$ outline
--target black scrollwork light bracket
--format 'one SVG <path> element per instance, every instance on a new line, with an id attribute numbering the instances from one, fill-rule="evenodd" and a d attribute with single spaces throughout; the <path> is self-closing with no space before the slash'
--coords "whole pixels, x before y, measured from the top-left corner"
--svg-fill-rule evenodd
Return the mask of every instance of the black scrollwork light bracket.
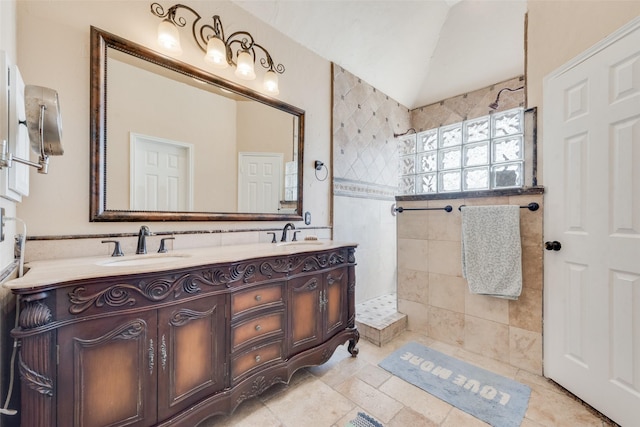
<path id="1" fill-rule="evenodd" d="M 179 16 L 179 10 L 184 9 L 190 12 L 194 17 L 192 25 L 192 35 L 197 45 L 203 52 L 207 53 L 207 45 L 210 38 L 216 37 L 224 43 L 226 52 L 226 58 L 228 65 L 237 66 L 237 57 L 240 52 L 248 52 L 252 57 L 255 63 L 257 57 L 256 50 L 261 52 L 262 56 L 259 61 L 262 67 L 270 71 L 283 74 L 285 70 L 284 65 L 275 63 L 266 48 L 256 42 L 253 36 L 247 31 L 237 31 L 233 33 L 227 38 L 225 35 L 223 25 L 219 15 L 212 15 L 213 24 L 201 23 L 202 17 L 195 10 L 188 6 L 181 4 L 176 4 L 165 10 L 161 4 L 155 2 L 151 4 L 151 13 L 159 18 L 167 20 L 176 26 L 181 28 L 186 26 L 188 21 L 184 16 Z"/>

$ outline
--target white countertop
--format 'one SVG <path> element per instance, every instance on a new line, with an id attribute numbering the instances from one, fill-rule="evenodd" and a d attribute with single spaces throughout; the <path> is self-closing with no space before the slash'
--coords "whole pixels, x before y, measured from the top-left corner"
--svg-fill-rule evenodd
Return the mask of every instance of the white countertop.
<path id="1" fill-rule="evenodd" d="M 70 281 L 85 279 L 162 271 L 219 263 L 237 262 L 247 259 L 285 255 L 326 250 L 349 246 L 358 246 L 354 243 L 348 243 L 329 240 L 290 242 L 283 244 L 262 243 L 189 249 L 172 251 L 163 254 L 153 253 L 142 255 L 127 255 L 120 257 L 100 256 L 41 261 L 34 261 L 24 265 L 30 270 L 22 277 L 8 281 L 2 286 L 14 290 L 27 290 Z"/>

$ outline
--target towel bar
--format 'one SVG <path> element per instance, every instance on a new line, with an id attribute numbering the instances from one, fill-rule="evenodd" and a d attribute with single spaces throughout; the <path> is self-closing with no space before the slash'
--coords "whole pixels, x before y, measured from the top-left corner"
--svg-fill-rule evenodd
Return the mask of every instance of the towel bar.
<path id="1" fill-rule="evenodd" d="M 539 204 L 535 202 L 532 202 L 527 205 L 521 206 L 518 207 L 522 208 L 526 208 L 530 210 L 531 211 L 537 211 L 539 208 Z M 461 205 L 457 208 L 460 212 L 463 206 L 464 207 L 467 205 Z"/>
<path id="2" fill-rule="evenodd" d="M 410 208 L 396 207 L 394 206 L 396 205 L 392 206 L 392 213 L 397 212 L 401 213 L 405 211 L 409 211 L 438 210 L 443 210 L 447 212 L 452 212 L 453 209 L 451 205 L 448 205 L 444 207 L 438 208 Z"/>

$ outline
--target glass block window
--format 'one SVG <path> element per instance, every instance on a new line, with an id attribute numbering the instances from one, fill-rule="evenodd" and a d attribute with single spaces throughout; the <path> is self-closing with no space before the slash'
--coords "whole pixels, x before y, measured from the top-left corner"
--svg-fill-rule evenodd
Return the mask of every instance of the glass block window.
<path id="1" fill-rule="evenodd" d="M 458 123 L 424 131 L 417 134 L 408 135 L 398 139 L 400 160 L 399 177 L 399 195 L 407 195 L 482 190 L 519 187 L 524 186 L 524 108 L 517 108 Z"/>
<path id="2" fill-rule="evenodd" d="M 417 140 L 418 146 L 417 151 L 422 152 L 436 150 L 438 147 L 438 129 L 432 129 L 418 134 L 418 142 Z"/>

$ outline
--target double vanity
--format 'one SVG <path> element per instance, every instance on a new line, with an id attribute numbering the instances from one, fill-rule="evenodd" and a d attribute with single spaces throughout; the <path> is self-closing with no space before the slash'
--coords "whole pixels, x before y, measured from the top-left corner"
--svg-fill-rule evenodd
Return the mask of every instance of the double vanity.
<path id="1" fill-rule="evenodd" d="M 355 323 L 355 245 L 326 241 L 271 243 L 195 249 L 168 253 L 32 262 L 28 274 L 5 285 L 21 298 L 19 325 L 12 334 L 21 340 L 19 366 L 21 381 L 22 425 L 32 427 L 57 426 L 194 426 L 209 416 L 232 412 L 242 401 L 258 395 L 276 383 L 286 383 L 298 368 L 325 363 L 338 346 L 347 342 L 349 352 L 355 357 L 359 336 Z"/>

